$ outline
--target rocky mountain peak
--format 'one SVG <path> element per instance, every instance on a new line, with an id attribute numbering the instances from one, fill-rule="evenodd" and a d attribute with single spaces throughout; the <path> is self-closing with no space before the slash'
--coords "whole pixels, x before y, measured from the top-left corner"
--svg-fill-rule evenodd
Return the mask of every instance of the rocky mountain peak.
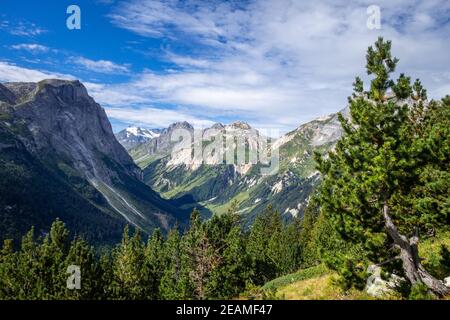
<path id="1" fill-rule="evenodd" d="M 52 95 L 61 99 L 65 102 L 69 103 L 78 101 L 87 100 L 93 103 L 93 100 L 88 94 L 87 90 L 81 82 L 77 80 L 68 80 L 50 79 L 46 79 L 48 80 L 43 80 L 37 83 L 37 90 L 36 95 L 41 95 L 45 96 Z"/>
<path id="2" fill-rule="evenodd" d="M 184 122 L 177 122 L 170 125 L 167 129 L 168 132 L 170 132 L 176 129 L 185 129 L 192 130 L 194 129 L 192 125 L 186 121 L 182 121 Z"/>
<path id="3" fill-rule="evenodd" d="M 123 131 L 128 138 L 135 137 L 140 137 L 148 139 L 151 139 L 159 136 L 161 131 L 161 129 L 148 129 L 134 126 L 130 126 L 123 130 Z"/>
<path id="4" fill-rule="evenodd" d="M 19 202 L 25 202 L 28 194 L 47 192 L 44 201 L 51 204 L 43 209 L 43 215 L 52 215 L 57 214 L 67 218 L 67 211 L 77 226 L 80 220 L 89 226 L 95 218 L 92 214 L 107 215 L 108 219 L 117 218 L 122 222 L 131 224 L 149 233 L 156 227 L 166 230 L 170 228 L 175 219 L 173 215 L 179 212 L 171 203 L 162 199 L 150 188 L 143 183 L 141 172 L 127 152 L 116 139 L 104 109 L 89 96 L 85 87 L 78 81 L 57 80 L 52 79 L 34 83 L 8 83 L 0 87 L 1 99 L 8 101 L 5 109 L 0 101 L 0 149 L 5 148 L 15 156 L 9 156 L 8 161 L 19 159 L 15 164 L 31 172 L 34 176 L 21 177 L 24 186 L 20 194 Z M 7 175 L 14 180 L 13 171 Z M 23 162 L 16 154 L 28 160 Z M 38 185 L 34 187 L 35 180 Z M 89 216 L 85 210 L 89 210 Z"/>
<path id="5" fill-rule="evenodd" d="M 16 100 L 16 98 L 15 94 L 6 87 L 4 85 L 0 84 L 0 102 L 4 102 L 8 104 L 14 104 Z"/>
<path id="6" fill-rule="evenodd" d="M 225 128 L 225 126 L 221 123 L 216 123 L 210 128 L 212 129 L 221 130 Z"/>
<path id="7" fill-rule="evenodd" d="M 116 136 L 117 140 L 128 150 L 138 145 L 142 144 L 160 136 L 163 129 L 148 129 L 135 126 L 130 126 L 125 129 L 117 133 Z"/>
<path id="8" fill-rule="evenodd" d="M 35 84 L 33 91 L 27 91 L 33 88 L 31 84 L 17 83 L 9 83 L 7 88 L 13 88 L 16 92 L 27 95 L 21 98 L 21 103 L 13 108 L 13 118 L 25 122 L 32 137 L 26 137 L 26 144 L 38 154 L 42 151 L 56 152 L 58 155 L 70 160 L 77 169 L 88 179 L 94 178 L 109 182 L 114 176 L 114 172 L 109 169 L 101 155 L 105 155 L 120 166 L 129 174 L 136 177 L 141 175 L 131 158 L 115 138 L 109 121 L 103 108 L 89 96 L 85 87 L 78 81 L 59 80 L 52 79 L 41 81 Z"/>
<path id="9" fill-rule="evenodd" d="M 251 129 L 251 126 L 247 123 L 243 121 L 236 121 L 227 126 L 234 129 L 249 130 Z"/>
<path id="10" fill-rule="evenodd" d="M 4 83 L 3 85 L 14 94 L 16 98 L 16 102 L 26 100 L 28 96 L 30 96 L 32 92 L 36 89 L 37 85 L 36 83 L 32 82 L 12 82 L 8 83 Z"/>

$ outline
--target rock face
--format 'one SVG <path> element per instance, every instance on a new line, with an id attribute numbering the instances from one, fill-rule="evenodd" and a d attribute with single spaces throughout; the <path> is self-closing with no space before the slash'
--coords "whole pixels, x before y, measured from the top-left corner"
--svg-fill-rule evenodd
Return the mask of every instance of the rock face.
<path id="1" fill-rule="evenodd" d="M 0 102 L 2 102 L 8 104 L 14 104 L 16 100 L 16 97 L 13 92 L 8 89 L 8 88 L 1 84 L 0 85 Z"/>
<path id="2" fill-rule="evenodd" d="M 450 275 L 448 278 L 447 276 L 444 280 L 444 284 L 448 287 L 450 287 Z"/>
<path id="3" fill-rule="evenodd" d="M 131 158 L 114 137 L 111 126 L 104 110 L 89 96 L 85 87 L 79 81 L 45 80 L 36 85 L 29 98 L 14 108 L 14 117 L 21 118 L 28 124 L 28 128 L 34 139 L 27 141 L 34 152 L 41 153 L 54 152 L 60 156 L 71 160 L 74 167 L 88 179 L 96 178 L 111 184 L 112 178 L 117 178 L 117 174 L 107 166 L 107 164 L 98 154 L 103 154 L 121 166 L 126 173 L 140 179 L 140 172 Z M 19 84 L 14 84 L 17 92 L 27 92 Z M 24 85 L 29 88 L 29 84 Z"/>
<path id="4" fill-rule="evenodd" d="M 5 185 L 0 200 L 0 211 L 2 206 L 10 208 L 9 215 L 25 212 L 29 215 L 28 224 L 32 222 L 45 228 L 50 221 L 43 222 L 42 216 L 37 210 L 50 217 L 64 217 L 77 233 L 88 232 L 89 225 L 96 224 L 96 214 L 99 221 L 103 219 L 115 220 L 103 223 L 105 229 L 109 225 L 123 225 L 128 223 L 150 233 L 155 227 L 165 230 L 169 230 L 177 218 L 181 219 L 184 212 L 163 199 L 140 180 L 143 174 L 120 143 L 116 140 L 104 109 L 89 96 L 85 87 L 79 81 L 45 80 L 38 83 L 8 83 L 0 86 L 0 145 L 3 151 L 0 157 L 0 180 L 14 179 L 14 170 L 30 172 L 22 178 L 23 187 L 17 190 L 12 189 Z M 23 208 L 30 195 L 34 198 L 44 200 L 41 208 L 35 208 L 32 204 Z M 64 197 L 55 200 L 53 193 L 58 189 L 64 189 Z M 83 217 L 84 212 L 89 212 L 89 216 Z"/>
<path id="5" fill-rule="evenodd" d="M 382 268 L 376 265 L 372 265 L 368 267 L 367 273 L 371 276 L 368 277 L 365 290 L 370 295 L 374 297 L 381 298 L 386 297 L 390 295 L 395 293 L 395 289 L 399 287 L 404 279 L 394 274 L 390 275 L 388 281 L 381 278 Z"/>
<path id="6" fill-rule="evenodd" d="M 152 139 L 129 150 L 129 152 L 132 156 L 135 162 L 142 167 L 146 167 L 149 163 L 155 160 L 160 158 L 165 157 L 171 153 L 176 141 L 172 141 L 175 132 L 178 130 L 186 131 L 189 135 L 193 135 L 194 129 L 192 125 L 187 122 L 178 122 L 173 124 L 172 124 L 167 128 L 160 130 L 159 135 Z"/>
<path id="7" fill-rule="evenodd" d="M 126 150 L 128 150 L 134 147 L 145 143 L 151 140 L 160 136 L 162 129 L 149 129 L 131 126 L 117 133 L 116 136 L 117 139 Z"/>
<path id="8" fill-rule="evenodd" d="M 212 165 L 218 165 L 224 162 L 220 154 L 209 153 L 205 146 L 209 144 L 217 135 L 221 135 L 225 139 L 230 139 L 238 137 L 246 137 L 246 145 L 251 151 L 256 150 L 259 144 L 263 144 L 266 138 L 260 135 L 259 132 L 251 128 L 247 123 L 241 122 L 235 122 L 229 125 L 224 125 L 220 123 L 216 123 L 210 128 L 194 130 L 193 126 L 186 122 L 179 122 L 171 125 L 168 128 L 161 130 L 159 136 L 133 148 L 129 151 L 133 158 L 141 167 L 145 167 L 149 161 L 170 156 L 170 160 L 166 164 L 169 170 L 174 167 L 183 165 L 188 169 L 193 170 L 197 169 L 202 162 Z M 228 142 L 233 146 L 227 146 L 224 152 L 230 148 L 236 148 L 236 142 Z M 202 151 L 198 153 L 193 151 L 197 146 Z M 181 145 L 181 148 L 174 148 Z"/>

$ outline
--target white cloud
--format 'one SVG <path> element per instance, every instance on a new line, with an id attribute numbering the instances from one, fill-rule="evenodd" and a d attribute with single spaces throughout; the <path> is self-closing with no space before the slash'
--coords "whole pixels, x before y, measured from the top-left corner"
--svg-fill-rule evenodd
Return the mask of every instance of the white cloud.
<path id="1" fill-rule="evenodd" d="M 105 109 L 108 116 L 115 119 L 126 122 L 140 124 L 154 128 L 164 128 L 175 122 L 183 121 L 187 121 L 193 125 L 202 128 L 211 126 L 214 122 L 213 121 L 195 117 L 181 110 L 162 109 L 150 107 L 140 108 L 131 108 L 127 107 L 121 108 L 106 107 Z"/>
<path id="2" fill-rule="evenodd" d="M 366 23 L 368 18 L 366 10 L 374 1 L 303 1 L 275 0 L 244 2 L 153 0 L 133 0 L 120 4 L 110 16 L 114 24 L 143 36 L 152 37 L 163 37 L 190 49 L 188 55 L 184 55 L 182 50 L 166 53 L 166 58 L 178 65 L 178 69 L 157 73 L 146 70 L 138 79 L 122 85 L 140 96 L 150 97 L 154 100 L 194 107 L 209 115 L 233 115 L 237 118 L 245 117 L 258 126 L 267 123 L 290 130 L 301 122 L 321 115 L 337 111 L 344 107 L 351 92 L 351 84 L 357 74 L 365 78 L 365 52 L 378 36 L 393 40 L 393 53 L 401 59 L 397 70 L 413 77 L 420 77 L 431 95 L 440 94 L 448 88 L 449 78 L 445 76 L 450 71 L 450 25 L 447 18 L 450 10 L 450 2 L 443 0 L 432 0 L 424 2 L 401 0 L 381 0 L 375 3 L 381 7 L 382 21 L 382 30 L 369 30 Z"/>
<path id="3" fill-rule="evenodd" d="M 393 41 L 393 53 L 401 59 L 397 71 L 422 80 L 431 97 L 438 98 L 447 93 L 450 85 L 450 24 L 448 20 L 450 2 L 443 0 L 413 1 L 407 0 L 379 0 L 375 4 L 381 6 L 382 30 L 367 29 L 367 8 L 373 1 L 358 0 L 351 3 L 343 0 L 302 1 L 282 0 L 228 1 L 178 0 L 131 0 L 119 2 L 110 15 L 113 24 L 145 37 L 163 38 L 168 45 L 161 48 L 158 59 L 175 64 L 164 70 L 144 70 L 131 76 L 130 66 L 106 60 L 92 60 L 82 57 L 71 57 L 77 64 L 87 70 L 105 74 L 128 74 L 130 81 L 114 84 L 86 83 L 89 92 L 97 101 L 107 107 L 110 116 L 123 121 L 144 121 L 151 125 L 160 126 L 176 121 L 208 122 L 213 119 L 242 119 L 259 128 L 278 128 L 282 131 L 287 131 L 312 118 L 340 110 L 346 105 L 354 77 L 358 75 L 368 80 L 364 69 L 366 48 L 380 35 Z M 15 78 L 31 80 L 56 76 L 49 72 L 22 68 L 6 63 L 0 63 L 0 80 Z M 173 109 L 169 111 L 145 105 L 171 104 Z"/>
<path id="4" fill-rule="evenodd" d="M 194 67 L 198 68 L 207 67 L 211 66 L 211 61 L 210 61 L 203 59 L 197 59 L 187 56 L 182 56 L 174 54 L 170 52 L 168 52 L 167 56 L 168 60 L 173 62 L 180 66 L 187 67 Z"/>
<path id="5" fill-rule="evenodd" d="M 46 79 L 74 79 L 73 75 L 69 75 L 58 73 L 53 73 L 48 71 L 42 70 L 38 70 L 20 67 L 10 63 L 6 62 L 0 61 L 0 82 L 37 82 Z"/>
<path id="6" fill-rule="evenodd" d="M 72 61 L 77 64 L 88 70 L 100 73 L 112 74 L 117 73 L 125 73 L 129 72 L 129 65 L 123 65 L 117 64 L 111 61 L 105 60 L 92 60 L 82 57 L 74 57 Z"/>
<path id="7" fill-rule="evenodd" d="M 215 22 L 209 14 L 209 7 L 204 3 L 198 2 L 195 4 L 191 1 L 177 1 L 170 0 L 166 1 L 134 1 L 121 5 L 118 11 L 110 15 L 114 23 L 119 26 L 145 36 L 166 36 L 166 30 L 167 26 L 173 26 L 184 32 L 206 34 L 210 36 L 221 34 L 221 30 L 217 27 Z"/>
<path id="8" fill-rule="evenodd" d="M 49 51 L 49 48 L 45 46 L 38 44 L 26 44 L 25 43 L 21 44 L 11 45 L 11 48 L 17 50 L 23 50 L 28 51 L 32 53 L 45 53 Z"/>
<path id="9" fill-rule="evenodd" d="M 126 85 L 120 85 L 104 84 L 88 82 L 84 82 L 84 84 L 88 90 L 90 95 L 92 95 L 97 102 L 101 104 L 115 107 L 127 105 L 133 105 L 146 103 L 150 103 L 152 100 L 151 98 L 141 94 L 137 91 L 133 89 Z"/>
<path id="10" fill-rule="evenodd" d="M 20 21 L 16 23 L 12 23 L 11 21 L 2 21 L 0 24 L 0 29 L 6 30 L 6 31 L 12 35 L 16 36 L 27 37 L 33 37 L 38 36 L 47 32 L 47 30 L 43 28 L 38 26 L 34 23 L 26 21 Z"/>

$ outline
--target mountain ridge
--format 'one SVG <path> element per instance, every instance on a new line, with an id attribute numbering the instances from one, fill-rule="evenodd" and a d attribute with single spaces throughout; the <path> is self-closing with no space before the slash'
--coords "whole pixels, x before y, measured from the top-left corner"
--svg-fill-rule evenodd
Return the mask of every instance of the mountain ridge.
<path id="1" fill-rule="evenodd" d="M 130 126 L 115 134 L 116 137 L 120 144 L 127 150 L 128 150 L 138 145 L 146 142 L 154 138 L 158 137 L 163 129 L 149 129 L 137 126 Z"/>
<path id="2" fill-rule="evenodd" d="M 0 198 L 0 209 L 2 218 L 15 219 L 20 214 L 27 214 L 29 223 L 25 221 L 21 230 L 40 218 L 43 223 L 34 224 L 45 229 L 47 220 L 43 215 L 64 218 L 74 227 L 74 231 L 96 237 L 89 229 L 93 223 L 96 228 L 103 229 L 110 225 L 115 225 L 112 238 L 119 238 L 122 227 L 128 223 L 148 233 L 157 228 L 167 231 L 180 220 L 181 225 L 186 218 L 184 212 L 168 201 L 163 199 L 148 186 L 142 182 L 142 173 L 125 149 L 117 142 L 104 109 L 89 96 L 85 87 L 78 81 L 50 79 L 34 83 L 8 83 L 1 86 L 0 107 L 0 145 L 3 151 L 0 157 L 1 176 L 4 181 L 14 181 L 14 172 L 18 171 L 26 173 L 17 184 L 22 185 L 22 189 L 17 190 L 5 184 L 2 189 L 3 194 Z M 43 198 L 42 207 L 20 206 L 27 203 L 29 194 L 34 199 L 39 197 Z M 59 199 L 51 198 L 56 187 L 64 191 L 64 197 Z M 85 203 L 83 210 L 88 212 L 88 217 L 76 211 L 84 206 L 79 203 Z M 106 222 L 94 221 L 101 215 L 105 215 Z M 15 232 L 13 227 L 9 232 L 1 232 L 2 237 Z M 69 200 L 78 197 L 78 201 Z"/>
<path id="3" fill-rule="evenodd" d="M 200 204 L 210 213 L 215 212 L 220 213 L 225 212 L 233 200 L 237 201 L 239 205 L 239 212 L 247 216 L 250 223 L 258 213 L 263 211 L 267 205 L 271 204 L 288 218 L 301 216 L 308 203 L 310 194 L 317 184 L 320 178 L 315 168 L 314 152 L 324 153 L 332 149 L 343 132 L 336 113 L 317 118 L 302 125 L 277 139 L 260 138 L 270 141 L 272 149 L 278 149 L 280 156 L 279 170 L 277 174 L 268 176 L 261 175 L 260 170 L 262 165 L 258 163 L 254 164 L 239 165 L 210 161 L 204 157 L 195 163 L 189 148 L 173 153 L 169 149 L 174 145 L 166 144 L 164 148 L 158 149 L 157 139 L 149 141 L 145 144 L 137 146 L 129 151 L 135 161 L 144 171 L 144 181 L 168 199 L 181 199 L 186 207 L 192 208 Z M 243 133 L 247 130 L 253 130 L 250 125 L 239 121 L 226 125 L 218 123 L 202 131 L 213 129 L 220 131 L 227 129 L 231 132 L 237 128 L 239 133 Z M 348 118 L 348 107 L 339 111 Z M 261 142 L 256 140 L 256 146 Z M 148 144 L 154 148 L 147 148 Z"/>

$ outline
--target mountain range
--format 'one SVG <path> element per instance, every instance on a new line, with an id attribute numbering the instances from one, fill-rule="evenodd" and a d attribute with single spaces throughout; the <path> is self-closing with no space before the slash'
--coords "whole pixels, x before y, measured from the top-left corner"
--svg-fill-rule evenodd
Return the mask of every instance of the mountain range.
<path id="1" fill-rule="evenodd" d="M 328 152 L 343 133 L 336 114 L 313 120 L 276 139 L 266 137 L 246 123 L 239 121 L 229 124 L 216 123 L 210 128 L 198 130 L 187 122 L 175 123 L 166 128 L 152 129 L 129 127 L 115 135 L 103 108 L 97 104 L 80 82 L 50 79 L 34 83 L 0 83 L 0 239 L 11 238 L 18 239 L 34 225 L 38 235 L 44 234 L 56 218 L 63 220 L 73 232 L 97 243 L 113 242 L 120 238 L 123 227 L 128 223 L 148 234 L 157 227 L 165 233 L 176 225 L 184 227 L 193 208 L 198 208 L 204 217 L 225 213 L 233 202 L 247 226 L 270 204 L 288 219 L 302 215 L 312 192 L 320 179 L 315 167 L 313 152 Z M 278 170 L 273 174 L 264 174 L 262 170 L 267 164 L 249 161 L 252 153 L 256 151 L 259 158 L 261 151 L 272 153 L 276 150 L 279 155 Z M 224 163 L 224 156 L 231 154 L 232 160 L 237 160 L 233 150 L 243 146 L 245 162 Z M 174 135 L 180 130 L 195 138 L 201 136 L 202 140 L 186 140 L 182 148 Z M 213 148 L 216 135 L 229 142 L 222 153 Z M 199 147 L 200 153 L 191 151 Z M 239 142 L 239 137 L 246 137 Z"/>
<path id="2" fill-rule="evenodd" d="M 134 126 L 129 126 L 129 127 L 121 131 L 116 135 L 117 139 L 122 145 L 126 150 L 132 149 L 134 147 L 149 141 L 154 138 L 158 138 L 161 133 L 162 129 L 150 129 L 142 128 Z"/>
<path id="3" fill-rule="evenodd" d="M 312 191 L 319 181 L 319 175 L 315 169 L 314 152 L 324 153 L 330 150 L 343 133 L 336 113 L 313 120 L 300 126 L 295 130 L 275 139 L 268 139 L 246 123 L 238 121 L 227 125 L 219 123 L 200 131 L 201 136 L 212 129 L 239 136 L 251 137 L 246 143 L 250 149 L 265 140 L 271 141 L 271 149 L 278 149 L 279 157 L 279 170 L 273 175 L 261 174 L 261 163 L 226 164 L 221 157 L 199 158 L 191 155 L 192 148 L 186 148 L 172 152 L 176 142 L 171 142 L 171 137 L 176 129 L 184 129 L 194 134 L 194 127 L 186 122 L 175 123 L 159 131 L 159 135 L 128 150 L 130 154 L 143 171 L 144 181 L 165 198 L 174 200 L 184 209 L 191 210 L 195 207 L 200 208 L 205 215 L 226 213 L 232 202 L 237 204 L 239 212 L 250 225 L 257 214 L 263 211 L 269 204 L 282 213 L 287 220 L 302 215 L 307 204 Z M 127 129 L 115 135 L 120 143 L 126 145 L 127 141 L 121 139 Z M 343 108 L 342 113 L 346 117 L 349 111 Z M 202 146 L 204 151 L 208 143 Z"/>

